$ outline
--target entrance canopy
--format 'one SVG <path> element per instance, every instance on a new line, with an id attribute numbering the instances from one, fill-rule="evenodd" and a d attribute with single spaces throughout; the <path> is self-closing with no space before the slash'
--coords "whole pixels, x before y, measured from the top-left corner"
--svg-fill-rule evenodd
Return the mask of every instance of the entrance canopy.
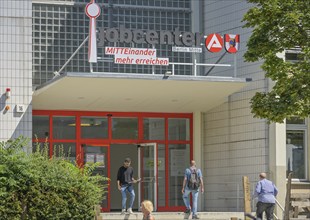
<path id="1" fill-rule="evenodd" d="M 133 74 L 129 73 L 125 74 L 115 73 L 65 73 L 58 77 L 39 87 L 34 91 L 33 98 L 33 110 L 66 110 L 89 111 L 106 111 L 135 112 L 170 112 L 181 113 L 199 111 L 205 112 L 222 103 L 226 100 L 228 96 L 244 87 L 246 83 L 246 79 L 227 77 L 193 76 L 173 75 L 169 76 L 145 74 Z"/>

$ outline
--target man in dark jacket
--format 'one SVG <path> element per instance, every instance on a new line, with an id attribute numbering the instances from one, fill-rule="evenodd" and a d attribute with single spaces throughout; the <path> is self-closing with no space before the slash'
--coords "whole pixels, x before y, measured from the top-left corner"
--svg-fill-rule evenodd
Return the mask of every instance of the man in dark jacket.
<path id="1" fill-rule="evenodd" d="M 134 203 L 135 195 L 134 189 L 132 184 L 137 182 L 138 181 L 133 178 L 133 168 L 129 165 L 131 164 L 131 160 L 130 158 L 126 158 L 123 165 L 119 168 L 117 176 L 117 186 L 120 191 L 121 191 L 122 197 L 122 214 L 125 214 L 126 210 L 126 206 L 127 196 L 126 192 L 127 190 L 130 195 L 130 199 L 129 206 L 127 210 L 129 214 L 133 214 L 132 208 Z"/>

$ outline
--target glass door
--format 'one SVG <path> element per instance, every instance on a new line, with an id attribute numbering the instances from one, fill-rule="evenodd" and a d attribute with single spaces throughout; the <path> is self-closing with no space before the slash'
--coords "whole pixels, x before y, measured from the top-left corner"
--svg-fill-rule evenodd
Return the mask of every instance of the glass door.
<path id="1" fill-rule="evenodd" d="M 139 188 L 138 193 L 138 199 L 139 205 L 144 200 L 149 200 L 153 202 L 155 212 L 157 209 L 157 153 L 157 147 L 156 143 L 146 143 L 144 144 L 139 144 L 138 147 L 138 154 L 139 162 L 138 164 L 139 176 L 141 180 L 138 187 Z"/>
<path id="2" fill-rule="evenodd" d="M 87 163 L 99 163 L 99 166 L 93 171 L 93 175 L 98 175 L 96 174 L 102 175 L 105 177 L 109 177 L 109 171 L 108 173 L 109 163 L 108 159 L 109 157 L 109 150 L 108 146 L 104 146 L 90 145 L 84 144 L 82 145 L 83 153 L 83 158 L 84 164 Z M 101 203 L 101 207 L 103 211 L 105 211 L 109 210 L 108 204 L 109 204 L 109 193 L 108 185 L 105 190 L 106 192 Z"/>

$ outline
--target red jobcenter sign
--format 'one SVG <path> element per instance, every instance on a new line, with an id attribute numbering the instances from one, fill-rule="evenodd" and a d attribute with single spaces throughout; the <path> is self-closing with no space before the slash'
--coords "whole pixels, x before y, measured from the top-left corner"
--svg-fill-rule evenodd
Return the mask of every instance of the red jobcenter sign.
<path id="1" fill-rule="evenodd" d="M 221 36 L 222 35 L 216 34 L 218 33 L 214 33 L 209 35 L 208 36 L 205 41 L 206 48 L 211 52 L 218 52 L 222 50 L 223 46 L 223 40 Z"/>

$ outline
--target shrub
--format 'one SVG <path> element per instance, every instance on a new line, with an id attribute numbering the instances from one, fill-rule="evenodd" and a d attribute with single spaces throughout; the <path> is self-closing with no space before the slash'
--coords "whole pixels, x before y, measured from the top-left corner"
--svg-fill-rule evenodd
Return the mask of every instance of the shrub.
<path id="1" fill-rule="evenodd" d="M 82 168 L 80 168 L 63 157 L 59 158 L 53 157 L 49 159 L 47 147 L 32 154 L 26 154 L 23 149 L 29 141 L 22 136 L 11 142 L 0 142 L 0 219 L 42 219 L 93 219 L 95 214 L 94 206 L 101 203 L 105 190 L 108 178 L 100 176 L 92 176 L 92 172 L 95 168 L 97 164 L 87 164 Z"/>

